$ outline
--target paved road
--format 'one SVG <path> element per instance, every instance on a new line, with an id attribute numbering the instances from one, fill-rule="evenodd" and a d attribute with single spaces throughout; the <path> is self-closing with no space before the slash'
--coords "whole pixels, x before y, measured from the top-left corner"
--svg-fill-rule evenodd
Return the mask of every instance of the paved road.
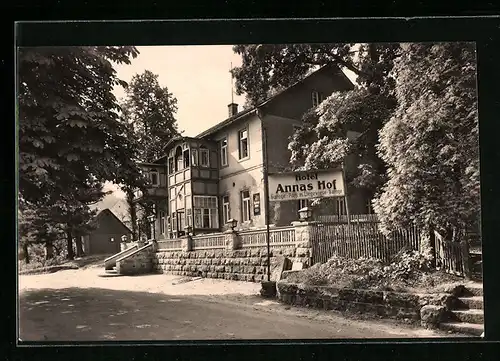
<path id="1" fill-rule="evenodd" d="M 59 283 L 56 288 L 33 288 L 35 283 L 42 286 L 47 279 L 59 277 L 55 274 L 31 277 L 30 289 L 22 289 L 20 296 L 20 338 L 24 341 L 87 341 L 110 340 L 183 340 L 232 339 L 311 339 L 433 337 L 445 335 L 440 333 L 397 325 L 389 322 L 363 322 L 344 318 L 331 312 L 286 307 L 274 301 L 266 301 L 254 294 L 230 293 L 205 295 L 193 291 L 181 296 L 182 287 L 195 291 L 197 287 L 207 289 L 203 282 L 215 285 L 216 281 L 203 280 L 175 286 L 176 292 L 157 293 L 116 289 L 121 284 L 132 284 L 142 281 L 139 277 L 121 277 L 114 280 L 108 278 L 105 284 L 96 277 L 94 287 L 79 288 L 75 287 L 64 287 L 64 283 Z M 229 281 L 220 281 L 227 287 Z M 154 275 L 156 282 L 162 278 Z M 170 281 L 168 289 L 174 289 Z M 80 281 L 75 277 L 72 284 Z M 237 288 L 249 286 L 240 284 Z"/>

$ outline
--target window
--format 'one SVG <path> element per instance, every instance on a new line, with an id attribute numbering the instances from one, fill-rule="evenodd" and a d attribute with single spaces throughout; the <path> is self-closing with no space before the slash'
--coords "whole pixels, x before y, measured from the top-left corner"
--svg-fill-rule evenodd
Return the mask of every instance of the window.
<path id="1" fill-rule="evenodd" d="M 190 165 L 190 159 L 189 150 L 185 150 L 184 153 L 184 168 L 188 168 Z"/>
<path id="2" fill-rule="evenodd" d="M 224 138 L 224 139 L 220 141 L 220 152 L 221 162 L 221 166 L 227 166 L 228 164 L 227 142 L 227 138 Z"/>
<path id="3" fill-rule="evenodd" d="M 171 216 L 171 220 L 172 230 L 175 231 L 177 230 L 177 223 L 176 212 L 173 212 Z"/>
<path id="4" fill-rule="evenodd" d="M 200 151 L 200 162 L 201 166 L 205 167 L 209 167 L 209 150 L 205 148 L 201 148 Z"/>
<path id="5" fill-rule="evenodd" d="M 347 215 L 347 212 L 345 198 L 338 198 L 337 201 L 337 214 L 340 215 Z"/>
<path id="6" fill-rule="evenodd" d="M 193 149 L 192 152 L 192 164 L 193 166 L 197 166 L 198 164 L 198 151 L 195 149 Z"/>
<path id="7" fill-rule="evenodd" d="M 154 186 L 158 186 L 159 184 L 159 175 L 158 171 L 154 170 L 151 170 L 150 173 L 150 180 L 152 185 Z"/>
<path id="8" fill-rule="evenodd" d="M 298 208 L 299 210 L 305 207 L 308 207 L 308 200 L 306 199 L 300 199 L 298 202 Z"/>
<path id="9" fill-rule="evenodd" d="M 187 225 L 192 227 L 193 224 L 192 219 L 192 209 L 187 209 L 186 211 Z"/>
<path id="10" fill-rule="evenodd" d="M 244 130 L 239 131 L 239 159 L 247 158 L 248 156 L 248 133 L 247 129 L 242 129 Z"/>
<path id="11" fill-rule="evenodd" d="M 194 228 L 218 228 L 218 213 L 217 196 L 194 196 L 194 222 L 195 220 Z"/>
<path id="12" fill-rule="evenodd" d="M 250 221 L 251 214 L 250 211 L 251 211 L 250 204 L 250 195 L 249 191 L 243 191 L 241 192 L 242 206 L 242 222 Z"/>
<path id="13" fill-rule="evenodd" d="M 184 212 L 179 212 L 178 215 L 178 219 L 179 225 L 178 229 L 179 231 L 184 232 L 185 230 L 185 221 Z"/>
<path id="14" fill-rule="evenodd" d="M 180 146 L 176 148 L 175 157 L 175 171 L 179 171 L 183 169 L 183 163 L 184 163 L 182 154 L 182 150 Z"/>
<path id="15" fill-rule="evenodd" d="M 319 92 L 315 91 L 313 91 L 312 94 L 312 105 L 313 107 L 317 107 L 323 100 L 322 96 Z"/>
<path id="16" fill-rule="evenodd" d="M 226 224 L 231 217 L 230 215 L 229 200 L 229 196 L 227 195 L 222 197 L 222 203 L 223 219 L 223 223 Z"/>
<path id="17" fill-rule="evenodd" d="M 160 220 L 160 234 L 164 235 L 165 233 L 165 212 L 161 211 L 159 212 Z"/>
<path id="18" fill-rule="evenodd" d="M 174 172 L 174 160 L 173 158 L 169 158 L 168 161 L 168 170 L 169 174 L 175 173 Z"/>

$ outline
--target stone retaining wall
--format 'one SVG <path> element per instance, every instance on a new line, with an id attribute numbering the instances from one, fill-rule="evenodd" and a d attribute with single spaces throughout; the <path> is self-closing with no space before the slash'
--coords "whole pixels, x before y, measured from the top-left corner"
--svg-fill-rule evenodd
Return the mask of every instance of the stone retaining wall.
<path id="1" fill-rule="evenodd" d="M 152 244 L 148 245 L 140 248 L 131 254 L 129 255 L 125 255 L 123 259 L 118 259 L 116 262 L 116 268 L 118 273 L 124 275 L 131 275 L 151 273 L 154 271 L 153 263 L 155 252 L 155 250 Z"/>
<path id="2" fill-rule="evenodd" d="M 454 301 L 454 296 L 449 294 L 419 294 L 401 293 L 389 291 L 382 291 L 351 289 L 340 289 L 324 286 L 310 286 L 292 283 L 282 280 L 277 283 L 277 296 L 280 301 L 291 305 L 312 307 L 327 310 L 348 311 L 376 315 L 389 318 L 404 319 L 413 323 L 419 323 L 426 327 L 437 327 Z"/>
<path id="3" fill-rule="evenodd" d="M 236 280 L 254 282 L 259 282 L 267 279 L 267 248 L 253 248 L 251 249 L 228 250 L 224 249 L 184 251 L 158 251 L 153 259 L 154 269 L 161 272 L 177 275 L 188 276 L 197 276 L 230 280 Z M 295 247 L 288 248 L 271 249 L 271 271 L 276 268 L 285 257 L 290 258 L 295 256 Z"/>

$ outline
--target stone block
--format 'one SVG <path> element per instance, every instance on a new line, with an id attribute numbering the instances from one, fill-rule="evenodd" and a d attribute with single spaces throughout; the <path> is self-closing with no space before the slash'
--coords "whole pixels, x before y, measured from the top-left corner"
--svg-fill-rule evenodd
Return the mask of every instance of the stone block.
<path id="1" fill-rule="evenodd" d="M 220 266 L 216 266 L 215 270 L 217 271 L 215 272 L 224 272 L 225 268 L 225 266 L 221 265 Z"/>
<path id="2" fill-rule="evenodd" d="M 261 259 L 259 258 L 251 258 L 249 262 L 249 264 L 253 265 L 254 266 L 259 266 L 261 262 Z"/>
<path id="3" fill-rule="evenodd" d="M 384 303 L 392 307 L 401 308 L 415 308 L 419 306 L 420 298 L 418 295 L 411 294 L 407 293 L 387 292 L 383 292 L 383 299 Z"/>
<path id="4" fill-rule="evenodd" d="M 384 303 L 384 295 L 382 291 L 361 290 L 347 289 L 340 289 L 339 292 L 339 297 L 344 300 L 347 301 L 364 303 L 375 304 L 380 304 Z"/>
<path id="5" fill-rule="evenodd" d="M 420 318 L 422 327 L 433 328 L 437 328 L 444 318 L 445 314 L 445 306 L 426 305 L 421 308 L 420 313 Z"/>
<path id="6" fill-rule="evenodd" d="M 250 252 L 251 257 L 260 257 L 260 250 L 258 249 L 251 249 Z"/>
<path id="7" fill-rule="evenodd" d="M 306 247 L 299 247 L 297 248 L 296 249 L 296 257 L 309 257 L 310 255 L 310 248 Z"/>
<path id="8" fill-rule="evenodd" d="M 261 288 L 260 293 L 262 297 L 267 298 L 275 298 L 276 296 L 276 282 L 272 281 L 265 281 L 261 283 Z"/>
<path id="9" fill-rule="evenodd" d="M 459 306 L 458 298 L 451 294 L 442 293 L 444 294 L 428 294 L 419 296 L 419 305 L 422 306 L 428 305 L 443 306 L 448 310 L 454 308 Z"/>

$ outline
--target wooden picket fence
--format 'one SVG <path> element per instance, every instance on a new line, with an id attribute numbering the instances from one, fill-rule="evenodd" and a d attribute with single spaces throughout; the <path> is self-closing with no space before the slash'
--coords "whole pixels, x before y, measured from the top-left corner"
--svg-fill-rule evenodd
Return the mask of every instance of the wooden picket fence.
<path id="1" fill-rule="evenodd" d="M 378 230 L 378 222 L 365 222 L 346 224 L 335 222 L 321 222 L 313 225 L 311 234 L 312 256 L 312 263 L 323 263 L 333 256 L 336 255 L 347 258 L 356 259 L 363 257 L 368 258 L 376 258 L 388 263 L 398 251 L 404 248 L 416 250 L 420 250 L 420 232 L 417 227 L 413 227 L 396 231 L 386 237 Z"/>
<path id="2" fill-rule="evenodd" d="M 469 251 L 469 242 L 465 240 L 461 242 L 456 242 L 446 241 L 438 232 L 434 231 L 434 244 L 436 265 L 436 269 L 441 269 L 446 272 L 470 279 L 472 276 Z"/>
<path id="3" fill-rule="evenodd" d="M 379 222 L 378 216 L 375 214 L 356 214 L 352 215 L 318 215 L 313 218 L 317 221 L 331 223 L 348 223 L 348 219 L 353 223 L 364 223 Z"/>

